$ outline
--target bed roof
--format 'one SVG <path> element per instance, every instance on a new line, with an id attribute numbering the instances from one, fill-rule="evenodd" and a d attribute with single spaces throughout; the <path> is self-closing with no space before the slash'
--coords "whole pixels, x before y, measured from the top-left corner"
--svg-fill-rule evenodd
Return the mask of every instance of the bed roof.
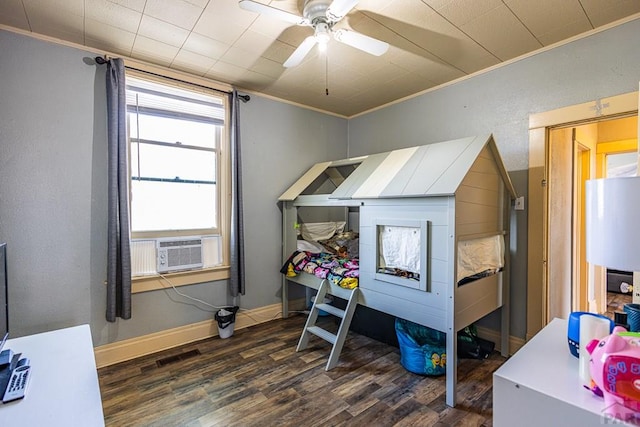
<path id="1" fill-rule="evenodd" d="M 488 146 L 495 158 L 497 166 L 508 190 L 515 199 L 516 194 L 505 168 L 492 135 L 485 135 L 465 138 L 402 149 L 350 159 L 317 163 L 300 178 L 284 193 L 280 196 L 279 201 L 292 201 L 313 185 L 317 185 L 323 175 L 331 182 L 329 199 L 353 199 L 419 197 L 453 195 L 483 149 Z M 340 170 L 347 170 L 346 177 Z"/>

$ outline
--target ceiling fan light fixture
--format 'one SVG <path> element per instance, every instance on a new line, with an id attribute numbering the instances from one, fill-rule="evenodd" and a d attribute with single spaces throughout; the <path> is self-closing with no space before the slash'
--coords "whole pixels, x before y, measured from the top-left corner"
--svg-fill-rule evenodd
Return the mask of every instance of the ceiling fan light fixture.
<path id="1" fill-rule="evenodd" d="M 321 51 L 325 50 L 327 45 L 331 38 L 331 31 L 330 26 L 326 23 L 321 22 L 317 24 L 315 28 L 315 32 L 314 36 L 318 44 Z"/>
<path id="2" fill-rule="evenodd" d="M 254 0 L 239 0 L 239 5 L 242 9 L 275 17 L 287 22 L 299 25 L 312 27 L 314 31 L 313 35 L 308 36 L 293 52 L 283 64 L 285 68 L 293 67 L 301 63 L 317 43 L 321 52 L 325 51 L 328 43 L 332 38 L 339 42 L 373 55 L 380 56 L 388 50 L 389 44 L 385 42 L 360 33 L 342 28 L 334 29 L 335 25 L 357 5 L 358 0 L 304 0 L 303 12 L 301 16 L 276 8 L 267 5 Z"/>

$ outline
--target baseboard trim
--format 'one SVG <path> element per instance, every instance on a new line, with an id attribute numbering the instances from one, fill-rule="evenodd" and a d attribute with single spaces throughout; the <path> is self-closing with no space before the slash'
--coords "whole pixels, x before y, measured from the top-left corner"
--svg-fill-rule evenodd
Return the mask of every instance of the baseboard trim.
<path id="1" fill-rule="evenodd" d="M 94 348 L 96 363 L 98 368 L 104 367 L 175 347 L 211 337 L 218 336 L 218 326 L 216 320 L 212 319 L 204 321 L 154 333 L 143 336 L 116 342 Z M 282 317 L 282 305 L 278 303 L 249 310 L 241 310 L 236 316 L 234 330 L 242 329 L 251 326 L 277 319 Z"/>
<path id="2" fill-rule="evenodd" d="M 154 333 L 143 336 L 116 342 L 93 348 L 97 367 L 101 368 L 157 352 L 211 337 L 218 336 L 218 327 L 215 319 L 204 321 Z M 278 303 L 249 310 L 240 311 L 237 315 L 234 330 L 237 330 L 277 319 L 282 317 L 282 305 Z M 483 327 L 477 327 L 478 336 L 496 343 L 496 350 L 501 351 L 501 337 L 499 331 Z M 525 339 L 509 336 L 509 355 L 515 354 L 525 343 Z M 301 299 L 292 305 L 296 308 L 304 309 L 305 300 Z"/>
<path id="3" fill-rule="evenodd" d="M 478 337 L 491 341 L 495 343 L 495 348 L 497 351 L 501 351 L 501 335 L 500 331 L 495 330 L 483 327 L 476 326 L 476 330 L 477 328 Z M 525 340 L 521 338 L 516 337 L 509 335 L 509 349 L 508 354 L 512 355 L 521 348 L 525 344 Z"/>

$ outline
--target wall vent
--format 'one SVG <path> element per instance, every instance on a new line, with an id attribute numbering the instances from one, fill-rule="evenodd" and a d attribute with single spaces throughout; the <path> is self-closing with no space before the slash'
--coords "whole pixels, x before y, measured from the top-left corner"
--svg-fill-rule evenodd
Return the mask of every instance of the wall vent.
<path id="1" fill-rule="evenodd" d="M 203 267 L 202 237 L 181 237 L 177 238 L 157 239 L 156 243 L 157 253 L 157 273 L 164 273 L 174 271 L 194 269 Z"/>

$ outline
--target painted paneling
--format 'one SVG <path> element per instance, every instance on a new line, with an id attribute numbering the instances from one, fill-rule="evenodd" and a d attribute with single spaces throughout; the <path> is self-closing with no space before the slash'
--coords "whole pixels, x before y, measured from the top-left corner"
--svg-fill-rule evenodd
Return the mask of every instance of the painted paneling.
<path id="1" fill-rule="evenodd" d="M 456 233 L 459 237 L 472 234 L 498 233 L 502 231 L 501 223 L 502 215 L 500 200 L 504 186 L 494 157 L 489 147 L 485 146 L 471 167 L 469 173 L 463 180 L 455 196 L 456 210 Z"/>

